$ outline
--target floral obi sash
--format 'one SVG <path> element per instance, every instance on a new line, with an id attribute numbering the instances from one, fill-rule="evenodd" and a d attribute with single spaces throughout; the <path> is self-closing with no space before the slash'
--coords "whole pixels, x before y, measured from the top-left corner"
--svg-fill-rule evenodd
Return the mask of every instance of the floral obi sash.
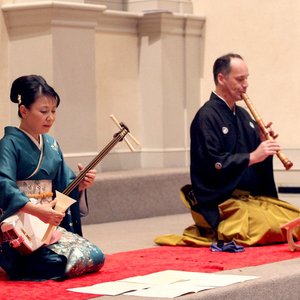
<path id="1" fill-rule="evenodd" d="M 24 193 L 33 203 L 38 204 L 48 203 L 53 200 L 52 184 L 52 180 L 24 180 L 20 181 L 17 181 L 17 186 L 19 187 L 20 191 Z"/>

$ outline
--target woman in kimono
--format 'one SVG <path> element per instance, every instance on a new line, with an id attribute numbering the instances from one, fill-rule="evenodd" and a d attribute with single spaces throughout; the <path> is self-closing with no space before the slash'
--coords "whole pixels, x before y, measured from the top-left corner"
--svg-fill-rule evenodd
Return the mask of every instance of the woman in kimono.
<path id="1" fill-rule="evenodd" d="M 0 265 L 7 273 L 10 279 L 21 280 L 36 280 L 69 278 L 92 272 L 96 272 L 104 265 L 104 255 L 98 247 L 82 237 L 81 223 L 80 219 L 81 213 L 80 208 L 85 201 L 85 189 L 93 185 L 96 174 L 96 170 L 90 170 L 69 196 L 76 201 L 64 214 L 54 209 L 56 203 L 55 196 L 55 191 L 63 192 L 76 176 L 66 164 L 59 146 L 55 139 L 47 134 L 55 121 L 57 108 L 60 102 L 60 97 L 55 91 L 40 75 L 21 76 L 13 82 L 10 95 L 11 101 L 18 104 L 18 114 L 21 120 L 19 128 L 13 127 L 6 127 L 4 136 L 0 141 L 0 223 L 7 218 L 17 213 L 26 213 L 36 217 L 45 223 L 56 226 L 60 225 L 55 233 L 56 241 L 50 245 L 44 246 L 27 255 L 20 255 L 16 248 L 11 247 L 13 243 L 2 238 L 2 242 L 0 246 Z M 78 164 L 80 171 L 82 166 Z"/>

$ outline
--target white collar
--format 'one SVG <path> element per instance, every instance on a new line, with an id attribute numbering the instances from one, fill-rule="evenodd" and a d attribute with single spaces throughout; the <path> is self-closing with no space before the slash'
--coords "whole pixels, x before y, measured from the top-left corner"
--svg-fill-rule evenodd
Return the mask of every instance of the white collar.
<path id="1" fill-rule="evenodd" d="M 26 134 L 33 142 L 37 147 L 41 150 L 43 146 L 43 139 L 41 133 L 39 136 L 39 142 L 31 135 L 27 132 L 24 130 L 20 128 L 18 129 L 20 130 Z"/>
<path id="2" fill-rule="evenodd" d="M 224 99 L 220 96 L 214 91 L 212 92 L 219 98 L 226 103 L 226 104 L 230 109 L 233 113 L 234 115 L 235 113 L 236 106 L 234 105 L 232 110 L 225 99 Z"/>

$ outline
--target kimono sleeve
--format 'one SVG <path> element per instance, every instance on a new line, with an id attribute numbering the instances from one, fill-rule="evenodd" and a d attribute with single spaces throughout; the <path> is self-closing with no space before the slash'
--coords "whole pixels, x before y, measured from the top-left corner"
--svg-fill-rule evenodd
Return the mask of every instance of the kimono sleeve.
<path id="1" fill-rule="evenodd" d="M 18 165 L 18 149 L 11 139 L 2 139 L 0 142 L 0 200 L 0 210 L 1 208 L 0 222 L 17 212 L 20 209 L 29 201 L 25 194 L 20 191 L 16 183 L 17 179 L 17 168 L 23 167 Z"/>

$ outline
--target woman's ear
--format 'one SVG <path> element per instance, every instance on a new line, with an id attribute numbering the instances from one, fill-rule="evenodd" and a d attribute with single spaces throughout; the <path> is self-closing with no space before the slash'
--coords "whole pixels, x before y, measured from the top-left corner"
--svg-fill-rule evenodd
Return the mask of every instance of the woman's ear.
<path id="1" fill-rule="evenodd" d="M 21 104 L 19 108 L 20 113 L 23 119 L 26 119 L 27 117 L 27 108 L 23 105 Z"/>

